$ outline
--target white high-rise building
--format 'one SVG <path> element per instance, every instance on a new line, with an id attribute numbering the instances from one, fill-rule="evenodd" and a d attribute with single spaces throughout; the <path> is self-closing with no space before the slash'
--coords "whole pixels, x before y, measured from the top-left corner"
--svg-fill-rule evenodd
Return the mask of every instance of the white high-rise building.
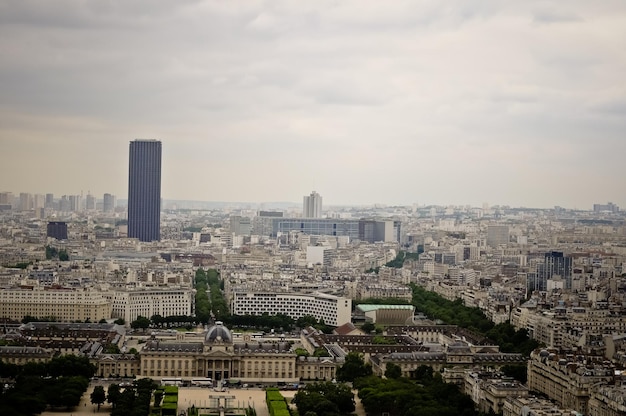
<path id="1" fill-rule="evenodd" d="M 322 196 L 315 191 L 314 191 L 308 196 L 303 196 L 303 218 L 322 218 Z"/>

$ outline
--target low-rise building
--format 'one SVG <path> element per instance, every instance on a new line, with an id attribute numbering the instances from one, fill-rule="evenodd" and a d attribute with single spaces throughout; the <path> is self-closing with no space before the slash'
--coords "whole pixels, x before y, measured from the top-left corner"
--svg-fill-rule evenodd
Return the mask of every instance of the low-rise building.
<path id="1" fill-rule="evenodd" d="M 356 305 L 355 314 L 355 319 L 359 319 L 360 316 L 365 320 L 376 324 L 387 325 L 401 325 L 412 324 L 415 308 L 413 305 L 387 305 L 365 304 Z"/>
<path id="2" fill-rule="evenodd" d="M 182 339 L 174 341 L 162 341 L 153 336 L 139 353 L 140 367 L 138 376 L 155 378 L 174 377 L 185 379 L 197 377 L 206 377 L 216 381 L 230 379 L 235 379 L 244 382 L 297 382 L 301 380 L 333 380 L 336 367 L 341 364 L 338 358 L 330 357 L 298 357 L 292 349 L 291 344 L 285 341 L 276 341 L 266 342 L 253 340 L 246 338 L 235 341 L 230 331 L 219 322 L 206 331 L 203 341 L 186 341 Z"/>
<path id="3" fill-rule="evenodd" d="M 503 376 L 501 373 L 489 372 L 466 371 L 464 379 L 464 392 L 471 397 L 477 408 L 480 412 L 487 413 L 492 412 L 498 414 L 502 413 L 505 401 L 510 397 L 524 397 L 528 396 L 528 388 L 512 378 Z"/>

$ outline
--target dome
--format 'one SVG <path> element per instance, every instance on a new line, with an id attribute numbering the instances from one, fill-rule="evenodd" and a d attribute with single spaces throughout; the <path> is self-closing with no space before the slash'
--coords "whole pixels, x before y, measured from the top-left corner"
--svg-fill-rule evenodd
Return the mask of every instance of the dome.
<path id="1" fill-rule="evenodd" d="M 221 321 L 216 321 L 215 325 L 211 326 L 208 330 L 205 336 L 205 342 L 209 343 L 220 342 L 231 343 L 233 339 L 232 340 L 232 335 L 230 331 L 225 327 Z"/>

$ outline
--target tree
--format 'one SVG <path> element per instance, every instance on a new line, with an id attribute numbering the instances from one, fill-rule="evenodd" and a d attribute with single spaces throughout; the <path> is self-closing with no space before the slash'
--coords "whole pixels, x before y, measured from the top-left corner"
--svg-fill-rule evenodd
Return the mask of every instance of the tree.
<path id="1" fill-rule="evenodd" d="M 362 325 L 361 330 L 367 334 L 368 334 L 375 330 L 376 328 L 375 324 L 374 324 L 371 322 L 367 322 Z"/>
<path id="2" fill-rule="evenodd" d="M 160 407 L 163 397 L 163 391 L 157 390 L 154 394 L 154 407 Z"/>
<path id="3" fill-rule="evenodd" d="M 86 378 L 78 376 L 74 377 L 64 377 L 55 381 L 61 386 L 58 401 L 59 405 L 63 406 L 68 410 L 78 405 L 83 394 L 87 389 L 89 382 Z"/>
<path id="4" fill-rule="evenodd" d="M 155 314 L 150 319 L 153 325 L 158 326 L 156 327 L 161 327 L 165 321 L 165 320 L 161 315 Z"/>
<path id="5" fill-rule="evenodd" d="M 120 354 L 120 350 L 117 344 L 107 344 L 103 349 L 103 353 L 108 354 Z"/>
<path id="6" fill-rule="evenodd" d="M 421 382 L 428 381 L 432 380 L 434 372 L 433 368 L 431 366 L 427 365 L 420 365 L 414 372 L 414 378 L 420 381 Z"/>
<path id="7" fill-rule="evenodd" d="M 372 374 L 372 370 L 371 365 L 365 363 L 362 355 L 355 352 L 350 352 L 346 357 L 343 365 L 337 369 L 336 376 L 337 376 L 337 380 L 342 381 L 354 382 L 357 378 L 366 377 Z"/>
<path id="8" fill-rule="evenodd" d="M 102 386 L 97 385 L 94 389 L 90 396 L 91 402 L 93 404 L 97 404 L 97 409 L 99 412 L 100 406 L 100 405 L 104 403 L 106 399 L 106 394 L 103 386 Z"/>
<path id="9" fill-rule="evenodd" d="M 138 316 L 136 320 L 132 321 L 130 325 L 132 329 L 143 329 L 143 330 L 147 329 L 150 325 L 150 320 L 147 318 L 140 315 L 141 316 Z"/>
<path id="10" fill-rule="evenodd" d="M 347 385 L 328 382 L 308 384 L 304 389 L 300 390 L 294 397 L 293 401 L 296 405 L 298 409 L 298 413 L 305 415 L 311 411 L 318 415 L 329 416 L 351 414 L 355 409 L 354 396 L 351 390 Z"/>
<path id="11" fill-rule="evenodd" d="M 121 392 L 120 387 L 119 385 L 114 383 L 114 384 L 109 385 L 107 392 L 107 402 L 111 404 L 114 408 L 116 405 L 119 401 L 121 396 Z"/>
<path id="12" fill-rule="evenodd" d="M 45 246 L 46 255 L 46 259 L 48 260 L 59 257 L 58 256 L 58 251 L 56 248 L 49 246 Z"/>
<path id="13" fill-rule="evenodd" d="M 69 354 L 53 358 L 46 365 L 46 371 L 48 375 L 52 377 L 73 376 L 80 376 L 88 379 L 94 376 L 96 370 L 94 365 L 91 364 L 88 357 L 73 355 Z"/>
<path id="14" fill-rule="evenodd" d="M 314 353 L 314 357 L 328 357 L 331 355 L 325 347 L 319 347 L 315 349 Z"/>
<path id="15" fill-rule="evenodd" d="M 317 319 L 313 316 L 309 315 L 305 315 L 297 319 L 296 324 L 299 328 L 305 328 L 309 326 L 314 326 L 318 323 Z"/>
<path id="16" fill-rule="evenodd" d="M 118 325 L 125 325 L 125 320 L 123 318 L 119 318 L 115 320 L 114 323 Z"/>
<path id="17" fill-rule="evenodd" d="M 392 379 L 396 379 L 402 376 L 402 372 L 401 367 L 393 363 L 386 363 L 385 377 Z"/>
<path id="18" fill-rule="evenodd" d="M 299 347 L 295 349 L 295 352 L 298 357 L 300 356 L 304 356 L 307 357 L 310 355 L 308 351 L 305 349 L 301 347 Z"/>
<path id="19" fill-rule="evenodd" d="M 505 365 L 501 367 L 501 371 L 506 375 L 512 377 L 516 380 L 522 382 L 520 383 L 526 384 L 527 380 L 527 365 Z"/>

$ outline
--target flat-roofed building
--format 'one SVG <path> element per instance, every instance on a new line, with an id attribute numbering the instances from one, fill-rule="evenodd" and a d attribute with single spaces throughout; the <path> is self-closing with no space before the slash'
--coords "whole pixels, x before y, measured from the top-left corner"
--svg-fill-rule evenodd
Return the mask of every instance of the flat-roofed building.
<path id="1" fill-rule="evenodd" d="M 323 319 L 327 325 L 338 326 L 351 321 L 351 299 L 317 292 L 308 294 L 304 293 L 248 292 L 234 290 L 230 295 L 230 309 L 233 314 L 240 315 L 284 314 L 294 319 L 309 315 L 319 320 Z"/>
<path id="2" fill-rule="evenodd" d="M 39 318 L 49 317 L 64 322 L 89 320 L 93 322 L 111 318 L 111 304 L 101 293 L 93 291 L 65 289 L 57 289 L 37 287 L 33 288 L 17 288 L 0 290 L 0 318 L 6 318 L 20 321 L 26 316 L 31 316 Z"/>
<path id="3" fill-rule="evenodd" d="M 415 311 L 415 307 L 412 305 L 387 305 L 361 304 L 356 306 L 355 316 L 361 315 L 368 321 L 376 324 L 389 325 L 409 325 L 413 323 L 413 318 Z"/>
<path id="4" fill-rule="evenodd" d="M 122 318 L 127 322 L 132 322 L 139 316 L 150 318 L 154 315 L 159 315 L 163 317 L 174 316 L 191 316 L 194 312 L 194 294 L 192 289 L 186 288 L 156 288 L 144 289 L 139 289 L 117 290 L 108 292 L 104 295 L 111 301 L 111 318 Z"/>

